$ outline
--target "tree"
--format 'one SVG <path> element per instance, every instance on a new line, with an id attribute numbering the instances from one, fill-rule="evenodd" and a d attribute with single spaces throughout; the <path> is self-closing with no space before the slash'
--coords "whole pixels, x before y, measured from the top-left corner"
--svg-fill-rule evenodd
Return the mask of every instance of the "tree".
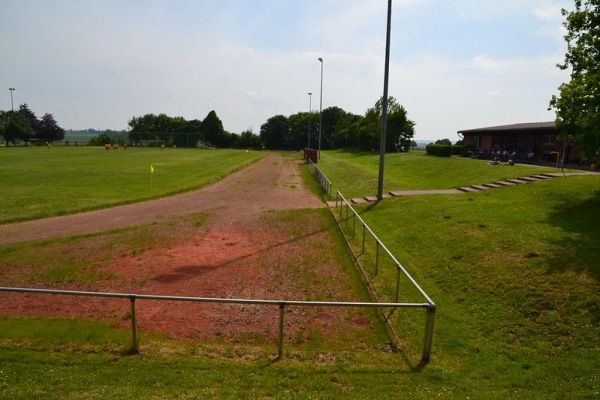
<path id="1" fill-rule="evenodd" d="M 214 110 L 211 110 L 207 115 L 200 125 L 200 134 L 204 143 L 208 143 L 217 146 L 222 147 L 226 147 L 230 139 L 226 136 L 230 135 L 224 130 L 222 122 L 219 118 Z"/>
<path id="2" fill-rule="evenodd" d="M 184 131 L 186 132 L 185 139 L 185 147 L 196 147 L 197 142 L 201 139 L 200 133 L 200 129 L 202 121 L 196 119 L 192 119 L 194 120 L 186 121 Z M 176 142 L 177 146 L 183 146 L 183 143 Z M 183 136 L 181 139 L 183 140 Z"/>
<path id="3" fill-rule="evenodd" d="M 336 133 L 339 123 L 350 115 L 350 114 L 343 110 L 342 108 L 333 106 L 327 108 L 322 111 L 322 128 L 321 149 L 331 149 L 341 144 L 335 142 L 336 138 Z"/>
<path id="4" fill-rule="evenodd" d="M 307 147 L 308 143 L 309 124 L 311 129 L 311 147 L 316 148 L 318 133 L 318 114 L 314 113 L 302 112 L 288 116 L 289 129 L 284 138 L 284 147 L 290 149 L 298 149 Z M 317 116 L 316 120 L 312 117 L 316 114 Z M 316 125 L 316 135 L 315 132 L 315 126 L 312 125 Z"/>
<path id="5" fill-rule="evenodd" d="M 247 131 L 242 132 L 240 136 L 237 140 L 235 146 L 241 148 L 249 148 L 260 149 L 262 146 L 262 144 L 259 136 L 255 134 L 250 130 L 245 130 Z"/>
<path id="6" fill-rule="evenodd" d="M 134 117 L 127 122 L 130 128 L 129 135 L 129 140 L 134 143 L 146 140 L 151 141 L 156 145 L 159 143 L 170 146 L 174 144 L 181 146 L 187 145 L 188 141 L 187 133 L 189 128 L 188 123 L 183 117 L 170 117 L 163 113 L 156 115 L 151 113 L 140 117 Z M 193 143 L 195 143 L 195 139 L 192 137 Z"/>
<path id="7" fill-rule="evenodd" d="M 403 106 L 398 103 L 394 97 L 390 96 L 388 99 L 388 114 L 386 138 L 386 150 L 393 150 L 394 144 L 399 143 L 408 148 L 410 141 L 414 135 L 414 129 L 415 123 L 407 118 L 407 113 Z M 365 133 L 369 136 L 368 140 L 363 140 L 363 142 L 368 144 L 368 148 L 374 149 L 379 148 L 379 141 L 381 136 L 382 120 L 383 96 L 376 103 L 374 107 L 367 110 L 365 114 Z"/>
<path id="8" fill-rule="evenodd" d="M 440 139 L 435 141 L 435 144 L 438 145 L 452 145 L 451 140 L 446 138 L 444 139 Z"/>
<path id="9" fill-rule="evenodd" d="M 36 133 L 39 132 L 40 126 L 40 122 L 33 111 L 31 111 L 26 103 L 20 105 L 19 109 L 19 113 L 27 120 L 30 126 Z"/>
<path id="10" fill-rule="evenodd" d="M 63 140 L 65 135 L 65 130 L 58 125 L 54 118 L 52 114 L 46 113 L 39 122 L 38 130 L 36 134 L 37 139 L 40 140 L 50 142 Z"/>
<path id="11" fill-rule="evenodd" d="M 98 136 L 90 138 L 89 143 L 91 145 L 102 145 L 118 143 L 115 137 L 109 132 L 104 132 Z"/>
<path id="12" fill-rule="evenodd" d="M 285 149 L 285 138 L 289 135 L 290 125 L 288 120 L 289 119 L 282 115 L 277 115 L 268 119 L 267 122 L 261 125 L 260 134 L 260 138 L 268 149 Z"/>
<path id="13" fill-rule="evenodd" d="M 597 157 L 600 146 L 600 0 L 575 0 L 575 11 L 569 12 L 563 8 L 562 13 L 567 19 L 563 24 L 567 31 L 565 38 L 568 45 L 564 63 L 556 65 L 562 70 L 571 69 L 570 82 L 559 85 L 559 96 L 553 96 L 550 102 L 550 108 L 556 109 L 556 126 L 562 131 L 562 135 L 568 135 L 571 140 L 580 146 L 584 157 Z"/>
<path id="14" fill-rule="evenodd" d="M 341 147 L 353 147 L 358 148 L 363 147 L 360 142 L 360 136 L 364 123 L 364 117 L 360 115 L 356 115 L 349 113 L 345 113 L 336 123 L 334 138 L 336 146 Z"/>
<path id="15" fill-rule="evenodd" d="M 32 129 L 27 120 L 23 115 L 16 111 L 0 111 L 0 133 L 6 144 L 11 143 L 14 145 L 21 140 L 26 142 L 30 140 L 35 134 L 34 130 Z"/>

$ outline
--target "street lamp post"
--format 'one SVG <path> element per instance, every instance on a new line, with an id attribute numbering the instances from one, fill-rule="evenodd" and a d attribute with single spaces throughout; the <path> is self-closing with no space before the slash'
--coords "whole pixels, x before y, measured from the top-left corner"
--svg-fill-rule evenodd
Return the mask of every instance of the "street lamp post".
<path id="1" fill-rule="evenodd" d="M 307 148 L 310 149 L 310 136 L 311 120 L 311 116 L 312 98 L 312 93 L 310 92 L 308 93 L 309 97 L 309 105 L 308 124 L 308 141 Z"/>
<path id="2" fill-rule="evenodd" d="M 322 103 L 323 81 L 323 58 L 318 58 L 321 64 L 321 75 L 320 96 L 320 108 L 319 129 L 319 133 L 318 154 L 318 159 L 322 158 L 321 157 L 321 147 L 322 125 Z"/>
<path id="3" fill-rule="evenodd" d="M 392 0 L 388 0 L 387 26 L 386 41 L 385 66 L 384 79 L 384 84 L 382 108 L 382 127 L 380 147 L 380 158 L 378 184 L 377 199 L 379 202 L 383 197 L 383 186 L 384 166 L 386 143 L 387 121 L 388 97 L 389 68 L 390 48 L 391 21 L 392 7 Z"/>
<path id="4" fill-rule="evenodd" d="M 11 110 L 14 111 L 13 98 L 13 90 L 14 92 L 15 88 L 9 88 L 11 95 Z"/>

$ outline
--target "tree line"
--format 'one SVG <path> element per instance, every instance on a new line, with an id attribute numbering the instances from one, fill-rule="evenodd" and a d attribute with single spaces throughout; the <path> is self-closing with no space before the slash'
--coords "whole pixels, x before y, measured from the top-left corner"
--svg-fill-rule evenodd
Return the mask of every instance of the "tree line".
<path id="1" fill-rule="evenodd" d="M 21 104 L 18 111 L 0 111 L 0 135 L 7 145 L 11 143 L 15 145 L 19 142 L 35 142 L 50 143 L 54 141 L 64 140 L 65 130 L 58 125 L 52 114 L 47 113 L 41 118 L 36 117 L 35 113 L 29 109 L 28 104 Z"/>
<path id="2" fill-rule="evenodd" d="M 222 122 L 214 110 L 208 113 L 204 120 L 187 120 L 182 117 L 171 117 L 164 114 L 148 114 L 138 117 L 134 117 L 128 122 L 129 128 L 129 143 L 144 143 L 152 145 L 159 143 L 167 146 L 190 147 L 224 147 L 261 148 L 262 144 L 259 137 L 250 131 L 246 131 L 239 135 L 225 131 Z"/>
<path id="3" fill-rule="evenodd" d="M 323 110 L 321 115 L 317 112 L 300 112 L 289 116 L 277 115 L 271 117 L 261 126 L 259 136 L 248 130 L 238 135 L 225 130 L 221 121 L 213 109 L 203 120 L 187 120 L 182 117 L 171 117 L 165 114 L 148 114 L 130 119 L 128 123 L 129 127 L 129 142 L 147 146 L 160 145 L 184 147 L 229 147 L 295 150 L 308 147 L 318 148 L 320 125 L 322 123 L 321 136 L 321 149 L 349 147 L 366 150 L 379 149 L 382 119 L 382 97 L 362 115 L 357 115 L 347 112 L 339 107 L 330 107 Z M 414 132 L 415 123 L 408 118 L 406 109 L 393 97 L 389 97 L 388 106 L 387 138 L 386 149 L 392 150 L 399 146 L 410 148 Z"/>
<path id="4" fill-rule="evenodd" d="M 214 110 L 209 112 L 203 120 L 195 119 L 187 120 L 182 117 L 172 117 L 165 114 L 148 114 L 132 117 L 128 122 L 129 130 L 125 132 L 105 131 L 90 140 L 90 144 L 135 144 L 147 146 L 208 147 L 260 148 L 297 150 L 304 147 L 319 148 L 319 132 L 321 136 L 321 149 L 330 149 L 347 147 L 366 150 L 379 149 L 382 119 L 382 97 L 362 115 L 350 113 L 338 107 L 330 107 L 323 110 L 321 115 L 317 112 L 300 112 L 289 116 L 277 115 L 270 118 L 261 126 L 259 136 L 248 130 L 238 134 L 225 131 L 222 122 Z M 18 112 L 1 112 L 0 117 L 0 133 L 7 143 L 40 141 L 47 142 L 64 140 L 65 130 L 59 127 L 51 114 L 47 114 L 39 120 L 26 104 L 22 104 Z M 395 98 L 389 97 L 388 103 L 387 138 L 386 149 L 391 150 L 404 146 L 407 150 L 411 147 L 415 123 L 408 118 L 406 109 L 397 102 Z"/>
<path id="5" fill-rule="evenodd" d="M 319 132 L 321 136 L 320 149 L 342 148 L 346 147 L 367 150 L 379 149 L 382 124 L 382 97 L 377 102 L 362 115 L 353 114 L 335 106 L 324 109 L 321 115 L 317 112 L 302 112 L 288 116 L 277 115 L 270 118 L 260 127 L 260 138 L 267 149 L 298 149 L 307 147 L 314 148 L 319 148 Z M 386 142 L 386 150 L 394 150 L 398 145 L 410 148 L 414 132 L 415 123 L 408 118 L 406 109 L 397 102 L 395 98 L 390 96 L 388 100 L 388 112 Z M 322 130 L 318 129 L 321 122 Z"/>

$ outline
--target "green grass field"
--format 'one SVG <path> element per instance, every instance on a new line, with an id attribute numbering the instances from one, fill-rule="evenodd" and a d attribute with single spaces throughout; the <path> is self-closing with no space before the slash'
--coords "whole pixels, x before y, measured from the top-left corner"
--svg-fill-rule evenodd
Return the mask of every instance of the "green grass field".
<path id="1" fill-rule="evenodd" d="M 49 149 L 42 147 L 20 147 L 0 148 L 0 180 L 2 187 L 0 194 L 0 224 L 85 211 L 136 202 L 174 194 L 202 187 L 218 180 L 243 166 L 254 162 L 266 154 L 262 152 L 246 152 L 242 150 L 220 150 L 133 148 L 107 151 L 99 147 L 87 147 L 63 146 Z M 150 165 L 154 167 L 151 183 Z"/>
<path id="2" fill-rule="evenodd" d="M 522 165 L 507 166 L 503 164 L 495 166 L 488 165 L 486 161 L 459 157 L 448 158 L 427 156 L 425 152 L 416 151 L 405 153 L 387 153 L 385 159 L 385 166 L 383 192 L 403 190 L 430 189 L 448 189 L 491 182 L 498 180 L 512 178 L 546 172 L 559 172 L 556 168 Z M 364 152 L 356 152 L 344 150 L 322 152 L 322 158 L 318 162 L 318 167 L 326 173 L 327 177 L 331 180 L 334 190 L 340 190 L 346 198 L 376 195 L 378 186 L 379 154 Z"/>
<path id="3" fill-rule="evenodd" d="M 122 356 L 128 344 L 128 333 L 80 320 L 71 321 L 0 318 L 0 398 L 267 398 L 462 399 L 469 398 L 502 399 L 594 399 L 600 395 L 600 175 L 573 176 L 469 194 L 412 196 L 389 199 L 356 210 L 437 304 L 432 359 L 424 368 L 416 363 L 422 340 L 424 314 L 406 311 L 395 315 L 403 352 L 390 353 L 383 343 L 379 350 L 332 350 L 317 346 L 310 350 L 286 344 L 283 361 L 273 362 L 277 350 L 271 346 L 243 346 L 169 342 L 157 337 L 146 340 L 140 356 Z M 541 172 L 535 167 L 488 166 L 478 160 L 429 158 L 421 153 L 388 155 L 386 190 L 448 188 Z M 376 183 L 378 155 L 338 152 L 324 152 L 318 166 L 346 196 L 374 194 L 376 186 L 364 185 L 364 179 Z M 384 263 L 373 280 L 385 298 L 392 278 Z M 18 252 L 33 250 L 0 247 L 0 257 L 18 259 Z M 363 257 L 373 253 L 372 243 Z"/>

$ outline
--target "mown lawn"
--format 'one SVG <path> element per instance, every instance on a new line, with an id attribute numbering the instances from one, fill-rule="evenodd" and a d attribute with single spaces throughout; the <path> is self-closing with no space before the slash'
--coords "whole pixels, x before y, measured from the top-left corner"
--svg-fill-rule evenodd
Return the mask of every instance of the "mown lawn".
<path id="1" fill-rule="evenodd" d="M 0 179 L 2 186 L 0 193 L 0 224 L 31 219 L 41 218 L 115 206 L 183 192 L 202 187 L 218 180 L 230 173 L 263 157 L 267 153 L 239 150 L 162 149 L 156 148 L 132 148 L 107 151 L 100 147 L 87 147 L 63 146 L 49 149 L 44 147 L 0 147 Z M 151 177 L 151 165 L 155 169 Z"/>

